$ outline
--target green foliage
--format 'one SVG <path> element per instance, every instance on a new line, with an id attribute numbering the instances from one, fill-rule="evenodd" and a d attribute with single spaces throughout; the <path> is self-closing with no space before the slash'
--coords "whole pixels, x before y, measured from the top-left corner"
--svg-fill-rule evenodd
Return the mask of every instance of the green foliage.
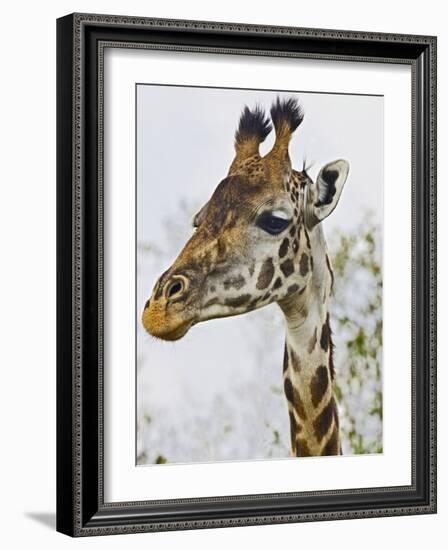
<path id="1" fill-rule="evenodd" d="M 382 300 L 381 235 L 378 227 L 367 217 L 360 227 L 350 234 L 337 234 L 330 246 L 335 279 L 332 313 L 332 321 L 336 347 L 336 374 L 335 392 L 340 406 L 343 447 L 345 454 L 382 453 Z"/>

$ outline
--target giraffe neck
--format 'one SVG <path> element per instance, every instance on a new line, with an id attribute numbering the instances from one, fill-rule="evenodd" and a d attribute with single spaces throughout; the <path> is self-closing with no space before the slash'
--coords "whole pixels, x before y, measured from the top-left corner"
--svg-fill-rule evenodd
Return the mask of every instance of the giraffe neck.
<path id="1" fill-rule="evenodd" d="M 341 454 L 337 408 L 333 392 L 332 344 L 330 327 L 329 302 L 333 276 L 327 254 L 325 241 L 322 228 L 318 225 L 311 233 L 310 237 L 313 254 L 313 271 L 311 281 L 302 295 L 296 296 L 285 303 L 280 304 L 286 319 L 287 327 L 283 370 L 285 394 L 287 398 L 291 432 L 292 454 L 296 456 L 313 456 Z"/>

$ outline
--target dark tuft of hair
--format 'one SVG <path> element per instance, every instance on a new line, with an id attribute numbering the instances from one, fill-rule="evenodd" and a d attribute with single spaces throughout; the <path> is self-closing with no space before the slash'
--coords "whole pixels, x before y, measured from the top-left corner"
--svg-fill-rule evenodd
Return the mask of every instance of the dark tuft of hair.
<path id="1" fill-rule="evenodd" d="M 259 106 L 257 106 L 252 110 L 245 106 L 240 118 L 238 128 L 235 134 L 235 140 L 237 144 L 239 144 L 249 139 L 256 138 L 260 143 L 264 141 L 272 129 L 271 124 L 263 109 Z"/>
<path id="2" fill-rule="evenodd" d="M 290 132 L 294 132 L 301 123 L 303 121 L 304 115 L 303 109 L 295 98 L 281 99 L 278 96 L 271 108 L 270 113 L 274 126 L 278 131 L 285 122 L 288 125 Z"/>
<path id="3" fill-rule="evenodd" d="M 304 156 L 302 164 L 302 174 L 308 177 L 308 172 L 310 168 L 314 165 L 314 163 L 310 163 L 308 162 L 306 157 Z"/>

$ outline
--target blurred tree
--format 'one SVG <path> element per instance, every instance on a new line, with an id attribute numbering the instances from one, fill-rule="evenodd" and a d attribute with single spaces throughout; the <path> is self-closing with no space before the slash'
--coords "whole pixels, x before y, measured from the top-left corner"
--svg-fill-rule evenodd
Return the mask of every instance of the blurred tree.
<path id="1" fill-rule="evenodd" d="M 335 274 L 334 293 L 332 307 L 332 319 L 335 343 L 336 371 L 336 393 L 341 411 L 341 424 L 343 447 L 345 454 L 378 453 L 382 452 L 382 278 L 381 261 L 382 241 L 380 229 L 373 223 L 370 214 L 357 229 L 349 234 L 338 233 L 328 248 L 333 251 L 332 262 Z"/>

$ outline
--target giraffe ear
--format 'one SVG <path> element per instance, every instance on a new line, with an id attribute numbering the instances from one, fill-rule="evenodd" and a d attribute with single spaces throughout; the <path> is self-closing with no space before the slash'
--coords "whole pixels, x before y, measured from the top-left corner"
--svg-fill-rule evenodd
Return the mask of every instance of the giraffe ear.
<path id="1" fill-rule="evenodd" d="M 316 184 L 317 186 L 317 198 L 314 204 L 314 213 L 319 222 L 327 217 L 335 208 L 339 200 L 343 188 L 348 176 L 349 170 L 349 164 L 346 160 L 340 159 L 329 163 L 324 166 L 319 173 Z"/>

